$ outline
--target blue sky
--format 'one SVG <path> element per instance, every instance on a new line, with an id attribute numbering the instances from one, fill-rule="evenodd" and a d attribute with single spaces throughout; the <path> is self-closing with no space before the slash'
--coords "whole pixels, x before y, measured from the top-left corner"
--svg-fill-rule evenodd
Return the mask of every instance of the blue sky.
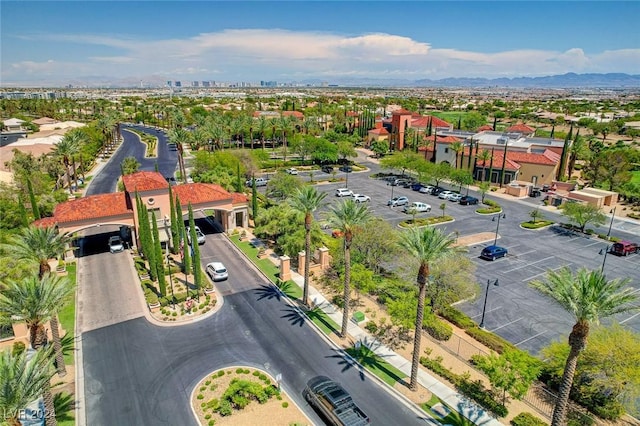
<path id="1" fill-rule="evenodd" d="M 553 1 L 448 1 L 351 1 L 230 2 L 226 1 L 110 1 L 36 2 L 3 0 L 0 4 L 2 85 L 58 83 L 64 84 L 90 77 L 135 81 L 206 80 L 230 82 L 270 80 L 281 82 L 320 79 L 331 83 L 341 79 L 437 79 L 449 77 L 506 77 L 539 76 L 564 73 L 617 72 L 640 74 L 640 32 L 637 18 L 640 14 L 640 2 Z"/>

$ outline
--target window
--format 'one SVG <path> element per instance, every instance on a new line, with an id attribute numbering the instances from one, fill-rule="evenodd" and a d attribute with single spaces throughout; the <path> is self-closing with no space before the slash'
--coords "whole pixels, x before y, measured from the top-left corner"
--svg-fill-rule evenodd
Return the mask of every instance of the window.
<path id="1" fill-rule="evenodd" d="M 449 152 L 449 148 L 445 148 L 445 151 L 443 152 L 448 153 Z"/>

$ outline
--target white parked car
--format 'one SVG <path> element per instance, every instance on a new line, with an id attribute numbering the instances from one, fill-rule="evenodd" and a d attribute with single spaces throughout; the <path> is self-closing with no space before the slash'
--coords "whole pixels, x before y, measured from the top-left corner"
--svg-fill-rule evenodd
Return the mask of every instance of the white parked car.
<path id="1" fill-rule="evenodd" d="M 369 202 L 371 201 L 370 197 L 366 195 L 360 194 L 355 194 L 354 193 L 353 198 L 356 203 Z"/>
<path id="2" fill-rule="evenodd" d="M 298 171 L 297 169 L 292 167 L 293 168 L 286 169 L 286 173 L 290 174 L 291 175 L 298 175 Z"/>
<path id="3" fill-rule="evenodd" d="M 196 239 L 199 245 L 205 244 L 206 238 L 204 234 L 198 226 L 194 227 L 196 234 Z M 187 238 L 190 243 L 190 235 L 191 235 L 189 227 L 186 227 L 185 232 L 186 230 Z"/>
<path id="4" fill-rule="evenodd" d="M 445 190 L 446 191 L 443 191 L 437 196 L 441 199 L 448 200 L 450 196 L 451 196 L 455 193 L 453 191 Z"/>
<path id="5" fill-rule="evenodd" d="M 407 205 L 409 202 L 408 198 L 404 196 L 399 196 L 401 197 L 395 197 L 387 202 L 387 205 L 392 207 L 399 206 Z"/>
<path id="6" fill-rule="evenodd" d="M 266 178 L 262 177 L 257 177 L 259 178 L 255 178 L 256 187 L 260 187 L 265 186 L 268 184 L 268 180 Z M 252 186 L 252 179 L 250 179 L 245 182 L 246 187 L 247 186 Z"/>
<path id="7" fill-rule="evenodd" d="M 429 194 L 431 194 L 431 192 L 433 188 L 433 186 L 429 185 L 428 185 L 421 187 L 419 190 L 420 193 Z"/>
<path id="8" fill-rule="evenodd" d="M 448 200 L 454 202 L 459 202 L 462 198 L 463 197 L 461 194 L 457 193 L 453 193 L 453 194 L 449 196 Z"/>
<path id="9" fill-rule="evenodd" d="M 336 188 L 335 195 L 338 197 L 342 197 L 349 196 L 353 197 L 353 192 L 347 188 L 338 188 L 337 190 Z"/>
<path id="10" fill-rule="evenodd" d="M 206 265 L 206 271 L 210 278 L 214 281 L 226 280 L 228 277 L 228 272 L 225 266 L 220 262 L 211 262 Z"/>
<path id="11" fill-rule="evenodd" d="M 405 206 L 404 208 L 404 212 L 407 213 L 412 213 L 413 210 L 418 213 L 423 212 L 430 212 L 432 207 L 428 204 L 421 202 L 412 202 L 412 203 Z"/>

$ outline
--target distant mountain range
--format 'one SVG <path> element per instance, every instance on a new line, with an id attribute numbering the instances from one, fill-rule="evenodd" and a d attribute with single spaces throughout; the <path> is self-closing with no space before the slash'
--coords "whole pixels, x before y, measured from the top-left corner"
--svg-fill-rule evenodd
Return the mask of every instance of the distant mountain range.
<path id="1" fill-rule="evenodd" d="M 622 73 L 609 73 L 605 74 L 591 73 L 584 74 L 566 73 L 567 74 L 536 77 L 492 78 L 455 78 L 410 80 L 402 79 L 345 78 L 341 77 L 333 79 L 329 78 L 318 79 L 314 78 L 291 82 L 278 81 L 279 84 L 305 86 L 321 86 L 327 83 L 332 86 L 345 87 L 366 87 L 377 88 L 392 87 L 396 88 L 403 87 L 481 88 L 531 88 L 544 89 L 577 88 L 594 89 L 598 88 L 609 89 L 617 89 L 640 88 L 640 75 L 633 75 Z M 141 78 L 113 78 L 105 76 L 84 76 L 70 79 L 63 83 L 57 82 L 38 81 L 2 84 L 2 87 L 61 87 L 65 86 L 93 88 L 134 88 L 138 87 L 153 88 L 166 87 L 166 81 L 178 78 L 172 77 L 162 77 L 155 75 Z M 184 88 L 188 88 L 189 81 L 183 81 Z M 227 82 L 230 83 L 239 83 L 243 80 Z"/>
<path id="2" fill-rule="evenodd" d="M 428 79 L 412 80 L 390 80 L 362 79 L 342 80 L 337 84 L 349 86 L 402 87 L 438 87 L 489 88 L 493 87 L 500 88 L 581 88 L 640 88 L 640 75 L 632 75 L 621 73 L 611 73 L 603 74 L 591 73 L 587 74 L 565 73 L 567 74 L 537 77 L 493 78 L 447 78 L 434 80 Z"/>

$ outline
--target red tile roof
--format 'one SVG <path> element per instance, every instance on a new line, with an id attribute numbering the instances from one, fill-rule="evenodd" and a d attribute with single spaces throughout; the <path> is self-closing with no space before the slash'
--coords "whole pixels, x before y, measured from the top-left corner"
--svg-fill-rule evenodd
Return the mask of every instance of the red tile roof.
<path id="1" fill-rule="evenodd" d="M 127 175 L 122 178 L 125 188 L 129 193 L 142 192 L 148 191 L 168 188 L 169 185 L 165 178 L 159 172 L 155 172 L 142 171 Z"/>
<path id="2" fill-rule="evenodd" d="M 520 152 L 507 152 L 507 164 L 506 168 L 512 170 L 516 170 L 520 168 L 520 163 L 536 164 L 543 165 L 556 165 L 560 160 L 560 155 L 552 151 L 547 149 L 543 154 Z M 503 158 L 504 152 L 494 151 L 493 166 L 495 168 L 502 168 Z M 489 167 L 491 163 L 490 159 L 484 165 L 482 160 L 478 160 L 477 165 L 480 167 Z"/>
<path id="3" fill-rule="evenodd" d="M 414 114 L 410 111 L 405 109 L 400 109 L 393 112 L 392 115 L 410 115 Z"/>
<path id="4" fill-rule="evenodd" d="M 477 129 L 477 132 L 488 131 L 492 131 L 493 129 L 494 128 L 490 125 L 483 125 Z"/>
<path id="5" fill-rule="evenodd" d="M 71 222 L 86 220 L 112 217 L 133 214 L 133 210 L 127 207 L 127 202 L 125 192 L 117 192 L 115 193 L 94 195 L 64 202 L 57 205 L 54 210 L 54 216 L 50 218 L 45 218 L 35 222 L 34 225 L 39 226 L 50 226 L 56 223 L 61 224 Z"/>
<path id="6" fill-rule="evenodd" d="M 190 184 L 175 185 L 172 189 L 173 193 L 179 197 L 182 206 L 187 206 L 190 202 L 192 205 L 218 201 L 232 201 L 232 194 L 223 189 L 221 186 L 215 184 L 195 183 Z"/>
<path id="7" fill-rule="evenodd" d="M 232 198 L 232 202 L 233 204 L 246 203 L 249 201 L 248 197 L 241 193 L 231 193 Z"/>
<path id="8" fill-rule="evenodd" d="M 433 116 L 421 116 L 423 117 L 418 117 L 412 120 L 411 127 L 424 128 L 428 128 L 429 124 L 429 120 L 431 120 L 431 124 L 433 129 L 440 127 L 450 127 L 451 125 L 447 122 L 437 117 Z"/>
<path id="9" fill-rule="evenodd" d="M 506 132 L 518 132 L 527 134 L 530 133 L 534 133 L 535 129 L 533 129 L 530 127 L 522 123 L 519 123 L 508 128 Z"/>
<path id="10" fill-rule="evenodd" d="M 383 128 L 369 130 L 368 133 L 370 133 L 380 135 L 388 135 L 390 134 L 386 128 L 382 127 Z"/>
<path id="11" fill-rule="evenodd" d="M 437 143 L 449 143 L 460 142 L 463 140 L 462 139 L 452 136 L 438 136 L 437 141 Z M 433 136 L 426 137 L 425 140 L 431 142 L 435 141 L 434 140 L 435 135 L 431 135 Z"/>
<path id="12" fill-rule="evenodd" d="M 292 116 L 299 119 L 304 119 L 304 115 L 302 112 L 296 111 L 283 111 L 281 116 L 288 117 Z"/>

